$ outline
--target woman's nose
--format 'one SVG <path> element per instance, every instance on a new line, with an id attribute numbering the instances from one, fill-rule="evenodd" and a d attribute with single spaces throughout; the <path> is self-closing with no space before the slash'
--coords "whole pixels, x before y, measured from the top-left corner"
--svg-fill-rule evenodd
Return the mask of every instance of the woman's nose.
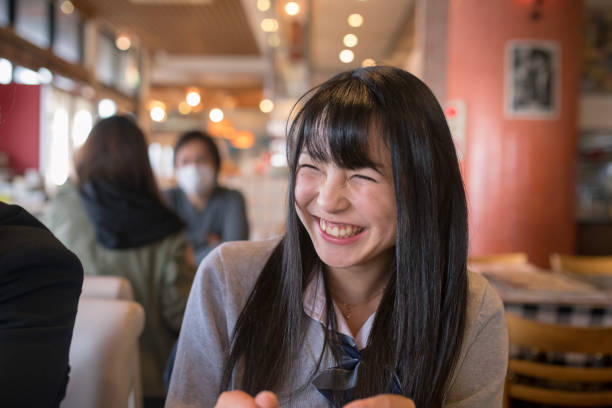
<path id="1" fill-rule="evenodd" d="M 346 183 L 344 177 L 334 176 L 327 176 L 321 183 L 318 192 L 317 203 L 321 210 L 329 213 L 333 213 L 345 210 L 350 206 L 350 202 L 346 194 Z"/>

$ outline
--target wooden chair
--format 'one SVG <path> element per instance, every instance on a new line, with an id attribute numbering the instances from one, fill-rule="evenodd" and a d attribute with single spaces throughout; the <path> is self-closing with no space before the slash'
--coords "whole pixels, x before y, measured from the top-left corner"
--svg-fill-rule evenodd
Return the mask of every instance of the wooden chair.
<path id="1" fill-rule="evenodd" d="M 612 367 L 572 367 L 510 358 L 505 391 L 505 407 L 510 407 L 512 399 L 536 403 L 570 407 L 595 407 L 610 406 L 612 402 L 612 391 L 608 390 L 600 391 L 566 391 L 521 384 L 517 383 L 515 376 L 520 375 L 560 383 L 612 383 Z M 548 324 L 520 318 L 510 314 L 506 314 L 510 343 L 544 352 L 572 352 L 590 354 L 612 354 L 612 327 L 584 328 Z"/>
<path id="2" fill-rule="evenodd" d="M 524 265 L 528 263 L 528 258 L 526 253 L 520 252 L 515 253 L 505 253 L 493 254 L 478 256 L 468 256 L 468 263 L 501 263 L 515 265 Z"/>
<path id="3" fill-rule="evenodd" d="M 550 260 L 551 268 L 555 271 L 564 271 L 592 276 L 612 276 L 612 256 L 589 256 L 567 255 L 555 253 L 550 255 Z"/>

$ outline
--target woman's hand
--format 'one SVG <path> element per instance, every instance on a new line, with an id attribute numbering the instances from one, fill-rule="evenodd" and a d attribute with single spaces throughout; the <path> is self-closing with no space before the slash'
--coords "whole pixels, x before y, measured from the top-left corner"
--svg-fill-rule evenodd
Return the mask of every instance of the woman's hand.
<path id="1" fill-rule="evenodd" d="M 403 396 L 391 394 L 382 394 L 371 398 L 356 400 L 344 406 L 344 408 L 415 408 L 415 405 L 413 401 Z"/>
<path id="2" fill-rule="evenodd" d="M 280 408 L 277 397 L 274 393 L 267 391 L 263 391 L 257 394 L 258 395 L 254 398 L 242 391 L 237 390 L 224 392 L 219 396 L 215 408 Z"/>

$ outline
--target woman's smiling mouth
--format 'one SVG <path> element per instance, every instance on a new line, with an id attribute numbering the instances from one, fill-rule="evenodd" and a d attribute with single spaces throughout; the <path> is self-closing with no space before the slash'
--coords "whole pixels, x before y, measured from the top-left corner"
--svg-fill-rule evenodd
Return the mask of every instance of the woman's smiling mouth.
<path id="1" fill-rule="evenodd" d="M 357 235 L 361 233 L 365 228 L 354 225 L 348 224 L 336 223 L 319 218 L 319 227 L 324 233 L 333 237 L 343 239 L 352 237 Z"/>

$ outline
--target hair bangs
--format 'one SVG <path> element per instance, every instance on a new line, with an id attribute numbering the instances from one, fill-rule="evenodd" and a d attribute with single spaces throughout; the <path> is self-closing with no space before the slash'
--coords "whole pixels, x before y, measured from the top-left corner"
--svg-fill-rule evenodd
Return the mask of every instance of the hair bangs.
<path id="1" fill-rule="evenodd" d="M 300 148 L 300 153 L 306 151 L 315 160 L 334 163 L 340 167 L 351 169 L 366 167 L 376 165 L 369 156 L 369 134 L 379 122 L 379 108 L 375 97 L 358 78 L 351 77 L 334 83 L 327 87 L 318 89 L 314 94 L 311 99 L 306 102 L 296 120 L 301 121 L 298 125 L 298 140 L 295 146 Z"/>

